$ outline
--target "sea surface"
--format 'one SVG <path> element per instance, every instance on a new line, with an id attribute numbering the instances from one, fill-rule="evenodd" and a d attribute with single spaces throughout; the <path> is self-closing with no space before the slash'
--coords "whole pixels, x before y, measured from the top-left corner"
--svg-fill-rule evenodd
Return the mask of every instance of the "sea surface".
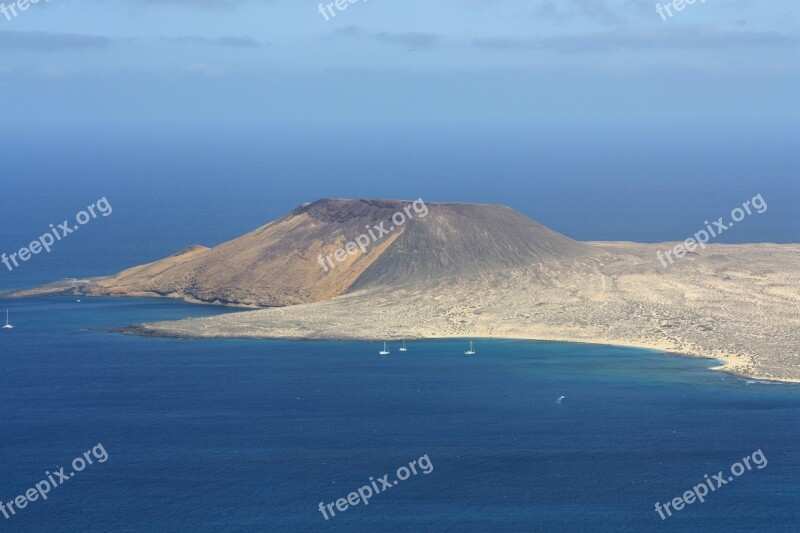
<path id="1" fill-rule="evenodd" d="M 0 330 L 0 500 L 7 503 L 62 467 L 69 473 L 73 459 L 101 444 L 108 460 L 95 462 L 7 520 L 0 514 L 0 531 L 286 531 L 530 532 L 535 531 L 798 531 L 800 521 L 800 386 L 757 383 L 709 370 L 715 361 L 666 356 L 658 352 L 606 346 L 476 339 L 476 357 L 463 356 L 467 340 L 412 342 L 403 354 L 392 344 L 389 357 L 380 357 L 378 344 L 351 342 L 297 342 L 270 340 L 185 340 L 131 337 L 103 330 L 137 322 L 212 315 L 230 310 L 166 300 L 58 297 L 44 299 L 0 301 L 0 309 L 9 306 L 14 330 Z M 768 466 L 749 471 L 662 522 L 655 502 L 667 502 L 756 451 L 762 451 Z M 358 505 L 325 520 L 319 502 L 332 503 L 384 476 L 395 479 L 399 468 L 415 460 L 428 467 Z"/>

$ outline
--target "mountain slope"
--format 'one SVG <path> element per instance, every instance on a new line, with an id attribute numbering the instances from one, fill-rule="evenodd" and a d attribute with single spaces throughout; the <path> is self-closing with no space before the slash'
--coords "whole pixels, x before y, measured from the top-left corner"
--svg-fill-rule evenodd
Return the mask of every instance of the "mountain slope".
<path id="1" fill-rule="evenodd" d="M 584 244 L 574 241 L 543 226 L 505 206 L 466 204 L 433 204 L 429 214 L 421 221 L 413 221 L 399 237 L 358 279 L 351 289 L 419 283 L 454 276 L 460 276 L 536 265 L 559 259 L 577 259 L 592 256 L 596 251 Z"/>
<path id="2" fill-rule="evenodd" d="M 505 206 L 489 205 L 368 200 L 323 199 L 297 208 L 287 215 L 240 237 L 212 248 L 194 247 L 159 261 L 134 267 L 109 277 L 75 282 L 66 287 L 52 286 L 48 292 L 126 296 L 167 296 L 195 301 L 257 307 L 282 306 L 326 300 L 358 289 L 420 283 L 443 278 L 543 264 L 553 260 L 587 258 L 596 253 L 594 249 L 550 230 Z M 352 244 L 348 254 L 335 251 L 360 238 L 364 251 Z"/>

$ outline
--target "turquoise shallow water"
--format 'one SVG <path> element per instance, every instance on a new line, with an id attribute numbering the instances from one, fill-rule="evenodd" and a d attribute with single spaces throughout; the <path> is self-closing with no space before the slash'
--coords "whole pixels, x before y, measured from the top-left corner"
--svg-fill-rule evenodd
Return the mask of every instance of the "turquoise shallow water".
<path id="1" fill-rule="evenodd" d="M 231 340 L 198 341 L 128 337 L 94 330 L 138 322 L 209 315 L 229 310 L 170 301 L 94 298 L 57 298 L 0 302 L 0 308 L 10 307 L 15 329 L 0 332 L 2 431 L 0 435 L 0 500 L 7 502 L 100 442 L 109 460 L 94 464 L 7 520 L 0 514 L 0 531 L 650 531 L 797 531 L 800 527 L 800 386 L 752 383 L 707 369 L 714 361 L 669 357 L 650 351 L 594 345 L 476 340 L 477 357 L 464 357 L 465 340 L 409 343 L 409 351 L 379 358 L 377 345 L 368 343 Z M 654 510 L 655 501 L 668 501 L 760 448 L 769 465 L 750 471 L 663 522 Z M 434 470 L 420 473 L 327 521 L 318 510 L 319 502 L 334 502 L 351 492 L 427 454 Z"/>

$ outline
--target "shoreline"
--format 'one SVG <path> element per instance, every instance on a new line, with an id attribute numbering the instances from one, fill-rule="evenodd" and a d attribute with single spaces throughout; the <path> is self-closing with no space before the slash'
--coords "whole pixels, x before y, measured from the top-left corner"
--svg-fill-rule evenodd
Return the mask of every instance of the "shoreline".
<path id="1" fill-rule="evenodd" d="M 605 340 L 587 341 L 557 337 L 543 338 L 534 338 L 530 336 L 514 335 L 485 337 L 444 334 L 432 336 L 398 336 L 383 338 L 362 337 L 345 335 L 337 336 L 272 336 L 250 335 L 194 335 L 164 328 L 160 328 L 145 323 L 125 327 L 99 330 L 110 333 L 119 333 L 125 335 L 158 338 L 166 338 L 188 340 L 223 339 L 240 340 L 279 340 L 317 342 L 338 342 L 347 341 L 354 342 L 377 343 L 385 341 L 419 341 L 452 339 L 511 340 L 550 343 L 592 345 L 631 348 L 656 352 L 666 356 L 699 359 L 707 359 L 721 363 L 707 369 L 724 373 L 741 379 L 784 384 L 800 384 L 800 379 L 779 379 L 746 372 L 736 367 L 737 362 L 741 363 L 740 358 L 733 356 L 710 355 L 682 352 L 662 346 L 647 345 L 643 343 L 630 343 Z"/>
<path id="2" fill-rule="evenodd" d="M 595 251 L 587 256 L 542 259 L 528 265 L 452 273 L 429 279 L 418 271 L 416 279 L 397 278 L 373 280 L 373 285 L 356 286 L 337 296 L 308 301 L 300 294 L 265 289 L 270 295 L 283 294 L 284 305 L 237 308 L 225 304 L 254 301 L 255 296 L 241 287 L 209 290 L 166 284 L 159 273 L 175 261 L 144 265 L 105 281 L 75 280 L 0 296 L 9 297 L 76 294 L 125 298 L 166 298 L 194 305 L 219 305 L 220 315 L 172 320 L 157 320 L 116 330 L 142 336 L 185 338 L 241 338 L 380 341 L 394 339 L 490 338 L 606 345 L 655 350 L 667 354 L 715 359 L 712 368 L 741 378 L 782 383 L 800 383 L 800 313 L 800 245 L 713 245 L 664 271 L 654 259 L 657 244 L 583 242 Z M 402 273 L 419 266 L 417 260 L 406 257 L 397 266 Z M 138 284 L 130 284 L 130 272 L 139 272 Z M 377 273 L 396 272 L 385 266 Z M 471 259 L 485 258 L 482 251 Z"/>

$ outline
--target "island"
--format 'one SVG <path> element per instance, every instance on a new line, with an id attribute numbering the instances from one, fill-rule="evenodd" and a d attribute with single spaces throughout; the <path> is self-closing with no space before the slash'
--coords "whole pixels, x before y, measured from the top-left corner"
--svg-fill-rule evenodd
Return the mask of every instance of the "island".
<path id="1" fill-rule="evenodd" d="M 240 237 L 214 247 L 193 246 L 167 258 L 106 277 L 72 280 L 5 294 L 9 298 L 60 294 L 166 297 L 253 309 L 249 311 L 176 321 L 131 325 L 124 333 L 169 337 L 394 340 L 445 338 L 506 338 L 621 345 L 655 349 L 672 354 L 720 359 L 719 370 L 754 379 L 800 383 L 800 244 L 704 244 L 666 265 L 658 253 L 675 248 L 676 243 L 580 242 L 557 233 L 506 206 L 397 200 L 325 199 L 301 205 L 285 216 Z"/>

